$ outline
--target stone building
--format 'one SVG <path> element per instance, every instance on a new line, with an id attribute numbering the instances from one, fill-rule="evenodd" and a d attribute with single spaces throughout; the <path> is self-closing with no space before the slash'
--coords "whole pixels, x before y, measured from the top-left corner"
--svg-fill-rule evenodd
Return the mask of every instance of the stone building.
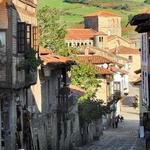
<path id="1" fill-rule="evenodd" d="M 36 83 L 36 75 L 35 71 L 31 70 L 30 65 L 25 69 L 21 64 L 22 64 L 26 61 L 25 54 L 30 52 L 32 48 L 37 49 L 38 45 L 37 40 L 37 30 L 36 7 L 36 0 L 1 0 L 0 3 L 0 113 L 0 131 L 1 129 L 0 136 L 0 149 L 11 150 L 22 149 L 20 148 L 28 147 L 27 149 L 33 148 L 31 143 L 31 145 L 27 144 L 30 143 L 25 138 L 25 132 L 23 132 L 24 124 L 24 119 L 26 111 L 28 108 L 28 92 L 27 94 L 28 89 L 32 84 Z"/>
<path id="2" fill-rule="evenodd" d="M 85 16 L 84 15 L 84 20 L 85 28 L 91 28 L 97 31 L 98 32 L 102 31 L 103 32 L 109 35 L 116 35 L 120 37 L 121 37 L 121 17 L 118 15 L 114 13 L 106 11 L 100 11 L 96 12 L 89 14 Z"/>
<path id="3" fill-rule="evenodd" d="M 144 126 L 144 135 L 146 142 L 146 147 L 148 150 L 149 146 L 148 146 L 150 143 L 149 144 L 150 139 L 149 141 L 150 128 L 150 112 L 149 114 L 150 108 L 150 69 L 149 71 L 150 63 L 150 26 L 150 11 L 149 9 L 144 12 L 140 14 L 135 15 L 132 19 L 130 23 L 131 25 L 135 25 L 136 26 L 135 31 L 141 34 L 141 97 L 140 102 L 142 106 L 140 112 L 140 116 L 141 126 Z"/>
<path id="4" fill-rule="evenodd" d="M 67 29 L 67 33 L 65 39 L 65 41 L 68 47 L 72 47 L 89 46 L 94 46 L 98 48 L 100 48 L 107 51 L 107 50 L 118 47 L 119 46 L 123 46 L 130 47 L 134 48 L 136 45 L 136 43 L 134 42 L 129 41 L 129 40 L 122 37 L 120 37 L 116 35 L 108 35 L 108 34 L 101 31 L 98 32 L 94 30 L 89 28 L 90 29 Z"/>
<path id="5" fill-rule="evenodd" d="M 119 15 L 106 11 L 97 11 L 99 12 L 95 12 L 86 16 L 84 16 L 84 25 L 85 25 L 84 29 L 68 29 L 67 32 L 65 39 L 65 41 L 68 46 L 68 47 L 72 47 L 76 46 L 77 47 L 81 46 L 85 46 L 89 45 L 106 50 L 118 47 L 118 46 L 122 46 L 134 48 L 139 48 L 137 42 L 137 40 L 135 39 L 130 40 L 121 36 L 122 32 L 121 31 L 121 18 Z"/>
<path id="6" fill-rule="evenodd" d="M 140 52 L 139 49 L 135 49 L 123 46 L 119 46 L 118 48 L 110 49 L 109 51 L 113 53 L 114 54 L 116 54 L 127 59 L 128 59 L 128 64 L 129 64 L 127 69 L 128 71 L 129 87 L 129 94 L 130 96 L 134 96 L 137 95 L 138 91 L 136 87 L 135 89 L 130 82 L 132 83 L 137 77 L 137 75 L 133 72 L 136 70 L 138 69 L 136 68 L 140 68 L 141 64 Z"/>
<path id="7" fill-rule="evenodd" d="M 31 123 L 33 138 L 33 143 L 34 149 L 51 150 L 69 150 L 76 146 L 80 144 L 81 140 L 79 124 L 78 108 L 77 101 L 78 99 L 85 91 L 70 84 L 70 69 L 71 65 L 75 64 L 75 62 L 68 58 L 52 54 L 48 54 L 48 51 L 45 50 L 44 53 L 40 52 L 40 57 L 43 62 L 43 64 L 39 70 L 39 76 L 36 84 L 31 87 L 32 91 L 30 97 L 33 97 L 30 103 L 30 108 L 36 108 L 32 111 L 31 109 L 32 118 L 31 116 Z"/>

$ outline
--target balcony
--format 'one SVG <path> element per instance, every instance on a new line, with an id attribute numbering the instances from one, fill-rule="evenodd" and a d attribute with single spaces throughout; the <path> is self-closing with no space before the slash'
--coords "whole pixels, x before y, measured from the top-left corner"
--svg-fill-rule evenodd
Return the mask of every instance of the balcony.
<path id="1" fill-rule="evenodd" d="M 111 95 L 108 99 L 108 101 L 107 106 L 111 106 L 113 104 L 117 103 L 121 97 L 121 91 L 120 90 L 116 90 L 115 89 L 114 94 Z"/>

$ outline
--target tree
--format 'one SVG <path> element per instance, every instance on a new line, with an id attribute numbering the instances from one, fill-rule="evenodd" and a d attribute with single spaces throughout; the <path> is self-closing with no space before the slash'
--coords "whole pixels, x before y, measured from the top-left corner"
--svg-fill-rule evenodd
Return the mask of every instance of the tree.
<path id="1" fill-rule="evenodd" d="M 78 86 L 86 90 L 86 94 L 80 98 L 82 100 L 86 100 L 91 98 L 95 96 L 95 93 L 98 86 L 100 86 L 100 82 L 101 81 L 97 80 L 96 75 L 96 70 L 92 65 L 88 64 L 78 64 L 80 65 L 73 66 L 72 69 L 72 82 L 73 84 Z"/>
<path id="2" fill-rule="evenodd" d="M 146 3 L 150 4 L 150 0 L 145 0 L 144 3 Z"/>
<path id="3" fill-rule="evenodd" d="M 38 21 L 40 36 L 40 45 L 44 47 L 46 47 L 50 49 L 59 54 L 64 55 L 68 55 L 68 50 L 64 40 L 66 32 L 65 29 L 66 26 L 65 23 L 61 22 L 60 17 L 60 11 L 56 9 L 52 9 L 47 6 L 46 6 L 42 8 L 38 11 Z"/>

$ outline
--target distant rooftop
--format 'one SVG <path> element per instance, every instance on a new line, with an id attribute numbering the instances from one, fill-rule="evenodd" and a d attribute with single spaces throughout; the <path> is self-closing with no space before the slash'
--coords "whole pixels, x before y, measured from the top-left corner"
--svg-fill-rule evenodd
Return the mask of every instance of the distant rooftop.
<path id="1" fill-rule="evenodd" d="M 65 39 L 68 40 L 85 40 L 94 38 L 94 36 L 99 35 L 107 35 L 103 32 L 98 32 L 92 29 L 67 29 L 67 33 Z"/>
<path id="2" fill-rule="evenodd" d="M 116 53 L 121 54 L 140 54 L 139 50 L 137 49 L 135 49 L 123 46 L 119 46 L 118 48 L 111 49 L 108 51 L 114 54 Z"/>
<path id="3" fill-rule="evenodd" d="M 111 17 L 121 17 L 119 15 L 108 11 L 99 11 L 92 13 L 85 16 L 83 17 L 91 17 L 98 16 Z"/>
<path id="4" fill-rule="evenodd" d="M 96 31 L 92 29 L 67 29 L 67 33 L 65 39 L 68 40 L 73 40 L 71 39 L 76 40 L 80 40 L 78 39 L 84 40 L 93 38 L 94 34 L 96 34 Z"/>
<path id="5" fill-rule="evenodd" d="M 71 59 L 66 57 L 65 57 L 57 55 L 49 54 L 45 55 L 40 55 L 41 60 L 43 61 L 46 66 L 46 64 L 59 65 L 72 65 L 76 63 Z"/>
<path id="6" fill-rule="evenodd" d="M 87 55 L 89 56 L 83 55 L 85 56 L 78 56 L 79 61 L 85 63 L 98 64 L 111 63 L 113 63 L 113 61 L 104 57 L 103 57 L 99 55 Z"/>

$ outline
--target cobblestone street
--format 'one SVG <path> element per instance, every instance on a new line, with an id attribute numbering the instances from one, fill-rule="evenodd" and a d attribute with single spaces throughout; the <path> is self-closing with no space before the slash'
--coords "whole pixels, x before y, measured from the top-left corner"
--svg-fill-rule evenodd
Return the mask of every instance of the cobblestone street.
<path id="1" fill-rule="evenodd" d="M 134 108 L 126 106 L 122 106 L 122 115 L 123 115 L 125 120 L 121 123 L 120 121 L 118 128 L 116 129 L 111 128 L 104 131 L 104 133 L 102 137 L 100 137 L 100 140 L 92 143 L 92 144 L 87 145 L 79 148 L 78 150 L 145 150 L 145 148 L 144 141 L 138 138 L 138 124 L 139 126 L 138 117 L 138 112 Z"/>

